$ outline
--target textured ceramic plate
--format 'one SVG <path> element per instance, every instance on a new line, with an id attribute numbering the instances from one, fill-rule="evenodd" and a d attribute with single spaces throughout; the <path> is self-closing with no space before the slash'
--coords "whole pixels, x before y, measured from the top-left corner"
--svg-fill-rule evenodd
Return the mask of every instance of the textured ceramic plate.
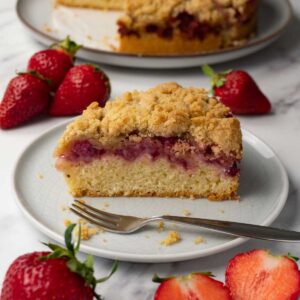
<path id="1" fill-rule="evenodd" d="M 198 66 L 206 63 L 209 64 L 224 62 L 245 56 L 260 50 L 268 45 L 279 37 L 287 27 L 292 17 L 292 11 L 290 3 L 286 0 L 262 0 L 261 10 L 259 16 L 258 35 L 243 46 L 198 55 L 166 56 L 146 56 L 123 54 L 114 51 L 117 42 L 116 37 L 117 28 L 115 24 L 119 14 L 115 12 L 99 11 L 84 9 L 59 7 L 55 9 L 51 0 L 17 0 L 17 13 L 23 24 L 36 39 L 45 44 L 48 45 L 64 37 L 68 34 L 79 43 L 85 45 L 78 55 L 82 58 L 108 64 L 139 68 L 161 68 L 165 69 Z"/>
<path id="2" fill-rule="evenodd" d="M 191 217 L 202 217 L 265 225 L 269 225 L 279 215 L 286 201 L 288 190 L 288 182 L 286 173 L 282 165 L 272 150 L 259 139 L 247 131 L 243 131 L 244 158 L 241 167 L 241 184 L 239 193 L 241 197 L 240 201 L 211 202 L 205 199 L 198 199 L 194 200 L 186 199 L 156 198 L 128 198 L 124 197 L 110 198 L 84 198 L 90 204 L 99 208 L 104 208 L 108 211 L 124 214 L 139 216 L 148 216 L 164 214 L 183 215 L 184 210 L 191 212 Z M 62 174 L 58 173 L 54 166 L 53 151 L 65 127 L 65 123 L 43 134 L 29 145 L 24 151 L 18 160 L 13 174 L 13 187 L 18 205 L 27 218 L 39 229 L 44 233 L 55 240 L 62 242 L 65 228 L 64 219 L 76 221 L 77 217 L 70 212 L 63 211 L 62 207 L 69 205 L 72 201 L 72 197 L 68 193 Z M 195 227 L 168 223 L 164 231 L 158 232 L 156 223 L 138 232 L 128 235 L 119 235 L 106 232 L 98 234 L 89 240 L 82 242 L 81 251 L 108 258 L 138 262 L 167 262 L 185 260 L 217 253 L 241 244 L 245 239 L 231 236 Z M 166 237 L 169 230 L 178 230 L 182 237 L 182 241 L 167 247 L 159 243 Z M 200 235 L 204 238 L 204 242 L 196 245 L 194 241 Z"/>

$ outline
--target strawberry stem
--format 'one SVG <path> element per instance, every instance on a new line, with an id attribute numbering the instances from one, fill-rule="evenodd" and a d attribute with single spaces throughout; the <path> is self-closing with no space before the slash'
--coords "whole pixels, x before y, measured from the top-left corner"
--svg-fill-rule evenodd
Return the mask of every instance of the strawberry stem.
<path id="1" fill-rule="evenodd" d="M 295 261 L 296 263 L 299 259 L 299 258 L 293 255 L 289 252 L 287 252 L 289 253 L 285 256 Z"/>
<path id="2" fill-rule="evenodd" d="M 34 76 L 40 79 L 45 82 L 50 86 L 51 86 L 51 81 L 52 80 L 48 79 L 41 74 L 35 70 L 29 70 L 25 72 L 16 72 L 17 75 L 21 75 L 28 74 L 32 76 Z"/>
<path id="3" fill-rule="evenodd" d="M 67 36 L 65 39 L 57 43 L 50 46 L 50 48 L 57 49 L 61 49 L 68 53 L 70 56 L 74 57 L 77 52 L 82 46 L 83 45 L 79 45 L 74 41 L 70 39 L 70 36 Z"/>
<path id="4" fill-rule="evenodd" d="M 154 274 L 152 280 L 152 282 L 159 283 L 161 283 L 167 280 L 175 278 L 175 276 L 165 277 L 166 278 L 159 277 L 159 276 L 158 274 Z"/>
<path id="5" fill-rule="evenodd" d="M 213 68 L 208 65 L 204 65 L 203 64 L 202 69 L 203 74 L 209 77 L 210 77 L 211 90 L 210 91 L 211 94 L 214 95 L 214 89 L 223 86 L 226 81 L 226 79 L 227 75 L 233 70 L 228 70 L 223 72 L 217 73 L 215 72 Z"/>
<path id="6" fill-rule="evenodd" d="M 65 239 L 66 248 L 61 247 L 61 246 L 49 243 L 50 244 L 43 244 L 47 246 L 54 252 L 52 252 L 46 256 L 42 256 L 39 260 L 45 260 L 57 258 L 63 258 L 67 259 L 67 266 L 72 272 L 76 273 L 84 279 L 85 281 L 92 289 L 95 297 L 100 300 L 101 296 L 96 294 L 95 290 L 98 283 L 101 283 L 109 279 L 116 271 L 118 267 L 118 263 L 116 260 L 113 264 L 112 269 L 108 276 L 98 279 L 94 278 L 94 260 L 92 255 L 88 255 L 84 262 L 80 262 L 76 257 L 77 252 L 79 251 L 80 243 L 81 229 L 79 224 L 79 232 L 76 247 L 72 241 L 72 233 L 77 224 L 72 224 L 67 227 L 64 235 Z"/>

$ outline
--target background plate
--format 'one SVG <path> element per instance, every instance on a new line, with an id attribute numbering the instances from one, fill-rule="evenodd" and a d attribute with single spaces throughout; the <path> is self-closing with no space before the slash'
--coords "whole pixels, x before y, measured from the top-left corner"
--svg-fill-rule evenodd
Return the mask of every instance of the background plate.
<path id="1" fill-rule="evenodd" d="M 78 56 L 85 59 L 113 65 L 141 68 L 161 68 L 165 69 L 189 67 L 224 62 L 242 57 L 250 54 L 262 49 L 278 38 L 286 28 L 290 21 L 292 16 L 292 11 L 291 6 L 288 0 L 262 0 L 261 10 L 259 16 L 258 35 L 249 41 L 246 45 L 225 50 L 221 50 L 200 55 L 164 56 L 144 56 L 123 54 L 112 51 L 108 45 L 114 44 L 116 29 L 115 23 L 118 13 L 112 12 L 104 12 L 84 9 L 62 8 L 55 12 L 51 0 L 17 0 L 17 13 L 23 24 L 36 39 L 45 44 L 48 45 L 64 37 L 68 34 L 79 43 L 83 43 L 84 47 L 79 52 Z M 65 21 L 67 17 L 69 21 Z"/>
<path id="2" fill-rule="evenodd" d="M 286 201 L 288 190 L 288 181 L 286 173 L 280 162 L 271 149 L 255 136 L 243 130 L 244 158 L 242 164 L 240 193 L 241 201 L 210 202 L 204 199 L 199 200 L 160 198 L 128 198 L 124 197 L 110 198 L 83 198 L 96 207 L 103 208 L 109 203 L 108 211 L 124 214 L 140 216 L 147 216 L 164 214 L 183 215 L 184 209 L 192 212 L 191 216 L 242 222 L 265 225 L 269 225 L 279 215 Z M 62 206 L 72 203 L 72 198 L 68 193 L 63 177 L 54 167 L 53 150 L 65 128 L 65 123 L 43 134 L 28 146 L 17 161 L 13 177 L 13 187 L 18 205 L 27 218 L 41 231 L 58 242 L 62 242 L 65 228 L 63 221 L 69 219 L 76 221 L 77 217 L 71 213 L 62 211 Z M 168 223 L 165 230 L 159 233 L 155 224 L 133 234 L 127 235 L 119 235 L 106 232 L 95 236 L 87 241 L 82 241 L 81 251 L 107 258 L 138 262 L 168 262 L 184 260 L 201 257 L 220 252 L 238 245 L 247 240 L 195 227 L 177 224 L 175 229 L 181 233 L 183 241 L 168 247 L 160 245 L 160 241 L 166 237 L 168 230 L 174 230 L 174 224 Z M 205 242 L 197 245 L 193 242 L 198 235 L 204 236 Z"/>

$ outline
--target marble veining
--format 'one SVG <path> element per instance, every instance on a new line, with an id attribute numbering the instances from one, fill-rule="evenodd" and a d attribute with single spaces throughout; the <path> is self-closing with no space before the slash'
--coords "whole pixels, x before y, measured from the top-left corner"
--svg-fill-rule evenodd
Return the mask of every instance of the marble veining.
<path id="1" fill-rule="evenodd" d="M 290 191 L 287 204 L 274 225 L 296 230 L 300 230 L 300 188 L 300 133 L 300 41 L 299 37 L 300 15 L 300 2 L 296 0 L 291 0 L 294 10 L 294 18 L 286 33 L 276 42 L 266 49 L 250 56 L 231 62 L 218 65 L 219 69 L 239 68 L 248 70 L 256 79 L 273 104 L 273 113 L 267 116 L 259 117 L 242 117 L 241 122 L 243 127 L 249 130 L 267 142 L 276 152 L 287 169 L 290 182 Z M 8 131 L 0 131 L 0 197 L 1 201 L 0 220 L 0 287 L 9 264 L 18 256 L 27 252 L 45 249 L 41 242 L 49 239 L 33 228 L 21 214 L 12 197 L 10 178 L 14 163 L 22 150 L 29 142 L 43 131 L 67 119 L 65 118 L 53 119 L 44 118 L 20 128 Z M 275 253 L 283 253 L 292 252 L 295 256 L 300 256 L 300 246 L 295 244 L 255 241 L 250 241 L 238 247 L 217 255 L 185 262 L 162 264 L 138 264 L 121 262 L 119 270 L 109 281 L 101 285 L 98 290 L 108 300 L 151 300 L 156 286 L 151 280 L 154 273 L 158 273 L 163 276 L 188 273 L 195 271 L 212 271 L 220 280 L 224 279 L 224 268 L 228 260 L 237 253 L 255 248 L 265 248 L 270 249 Z M 1 96 L 8 82 L 13 76 L 16 70 L 23 70 L 30 55 L 43 47 L 26 34 L 14 11 L 15 0 L 1 0 L 0 5 L 0 89 Z M 115 67 L 103 66 L 111 78 L 113 97 L 129 89 L 136 88 L 144 89 L 164 81 L 177 81 L 184 86 L 208 86 L 208 79 L 202 76 L 199 68 L 186 69 L 178 71 L 136 70 Z M 111 261 L 96 257 L 96 273 L 99 277 L 110 270 Z"/>

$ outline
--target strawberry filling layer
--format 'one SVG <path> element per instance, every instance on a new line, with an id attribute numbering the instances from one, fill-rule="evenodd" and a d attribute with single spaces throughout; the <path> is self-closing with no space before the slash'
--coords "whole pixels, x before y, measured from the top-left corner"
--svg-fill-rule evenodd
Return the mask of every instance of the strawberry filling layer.
<path id="1" fill-rule="evenodd" d="M 220 168 L 223 173 L 233 177 L 239 174 L 238 161 L 233 155 L 229 157 L 222 153 L 215 155 L 211 146 L 207 146 L 201 148 L 191 141 L 185 140 L 175 137 L 168 138 L 162 137 L 156 137 L 154 138 L 144 138 L 137 142 L 127 140 L 123 142 L 118 146 L 113 148 L 106 148 L 100 145 L 87 140 L 82 140 L 76 141 L 71 145 L 69 149 L 61 158 L 65 160 L 75 162 L 79 161 L 87 163 L 91 162 L 94 159 L 100 159 L 107 155 L 120 157 L 127 161 L 131 162 L 144 155 L 147 155 L 153 161 L 162 158 L 166 159 L 172 164 L 180 166 L 186 170 L 192 170 L 198 167 L 199 161 L 214 165 Z"/>

